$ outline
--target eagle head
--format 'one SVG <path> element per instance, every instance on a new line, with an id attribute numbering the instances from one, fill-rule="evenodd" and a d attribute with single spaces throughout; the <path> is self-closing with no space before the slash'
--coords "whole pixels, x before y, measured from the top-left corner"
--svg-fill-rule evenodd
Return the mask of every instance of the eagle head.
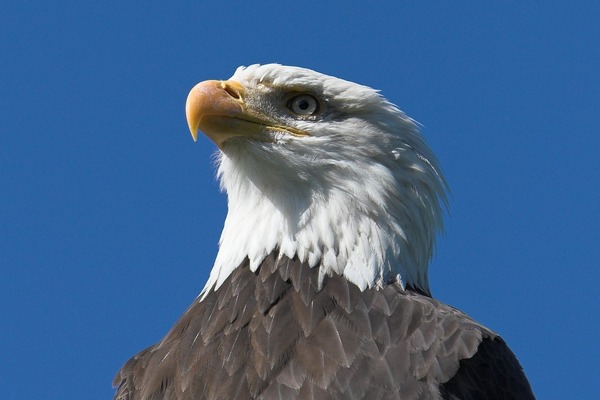
<path id="1" fill-rule="evenodd" d="M 238 68 L 230 80 L 201 82 L 192 89 L 186 103 L 187 119 L 194 141 L 199 129 L 218 146 L 218 177 L 228 197 L 228 212 L 220 242 L 220 249 L 205 290 L 217 290 L 226 278 L 247 258 L 254 271 L 270 253 L 298 259 L 319 270 L 320 277 L 339 273 L 362 290 L 396 281 L 407 287 L 429 293 L 428 266 L 435 244 L 436 235 L 442 228 L 442 206 L 446 200 L 446 184 L 435 157 L 421 135 L 415 122 L 372 88 L 299 67 L 266 64 Z"/>

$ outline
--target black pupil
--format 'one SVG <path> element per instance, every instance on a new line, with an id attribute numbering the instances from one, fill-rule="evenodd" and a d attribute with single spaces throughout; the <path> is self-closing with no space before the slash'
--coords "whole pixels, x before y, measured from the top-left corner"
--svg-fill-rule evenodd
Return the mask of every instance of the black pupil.
<path id="1" fill-rule="evenodd" d="M 307 110 L 309 107 L 309 102 L 306 100 L 301 100 L 298 105 L 301 110 Z"/>

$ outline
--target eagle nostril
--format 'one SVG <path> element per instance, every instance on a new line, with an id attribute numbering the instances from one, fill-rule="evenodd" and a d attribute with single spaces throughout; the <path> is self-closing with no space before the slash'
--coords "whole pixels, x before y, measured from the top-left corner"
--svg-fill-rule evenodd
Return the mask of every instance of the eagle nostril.
<path id="1" fill-rule="evenodd" d="M 241 97 L 239 92 L 233 87 L 225 83 L 222 86 L 225 91 L 233 98 L 237 100 L 239 100 Z"/>

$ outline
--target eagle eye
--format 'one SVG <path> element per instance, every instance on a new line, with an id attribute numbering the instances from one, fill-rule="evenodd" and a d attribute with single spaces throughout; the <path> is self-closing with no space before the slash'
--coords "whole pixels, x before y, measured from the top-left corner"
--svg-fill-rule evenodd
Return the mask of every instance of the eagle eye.
<path id="1" fill-rule="evenodd" d="M 288 108 L 294 113 L 300 116 L 305 116 L 314 115 L 318 111 L 319 105 L 317 99 L 310 95 L 306 94 L 301 94 L 294 97 L 290 100 L 288 104 Z"/>

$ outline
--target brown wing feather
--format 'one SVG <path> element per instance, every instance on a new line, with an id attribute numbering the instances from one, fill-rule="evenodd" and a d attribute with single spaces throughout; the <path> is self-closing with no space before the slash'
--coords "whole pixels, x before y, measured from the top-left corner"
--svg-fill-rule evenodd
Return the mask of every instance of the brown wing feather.
<path id="1" fill-rule="evenodd" d="M 183 400 L 250 399 L 278 400 L 355 399 L 409 399 L 534 398 L 518 396 L 529 387 L 515 357 L 499 338 L 461 312 L 424 295 L 404 290 L 397 284 L 391 284 L 382 289 L 360 290 L 340 276 L 326 277 L 320 289 L 317 269 L 287 258 L 279 259 L 269 255 L 256 273 L 251 272 L 247 262 L 241 265 L 217 291 L 211 291 L 202 301 L 196 300 L 161 342 L 143 351 L 128 361 L 115 377 L 114 384 L 118 386 L 115 400 L 173 399 Z M 499 391 L 499 384 L 511 397 L 489 397 Z"/>
<path id="2" fill-rule="evenodd" d="M 444 399 L 481 400 L 534 399 L 533 393 L 520 365 L 512 352 L 501 338 L 497 337 L 493 339 L 485 339 L 479 346 L 476 354 L 472 358 L 461 360 L 459 369 L 456 375 L 440 388 Z"/>

